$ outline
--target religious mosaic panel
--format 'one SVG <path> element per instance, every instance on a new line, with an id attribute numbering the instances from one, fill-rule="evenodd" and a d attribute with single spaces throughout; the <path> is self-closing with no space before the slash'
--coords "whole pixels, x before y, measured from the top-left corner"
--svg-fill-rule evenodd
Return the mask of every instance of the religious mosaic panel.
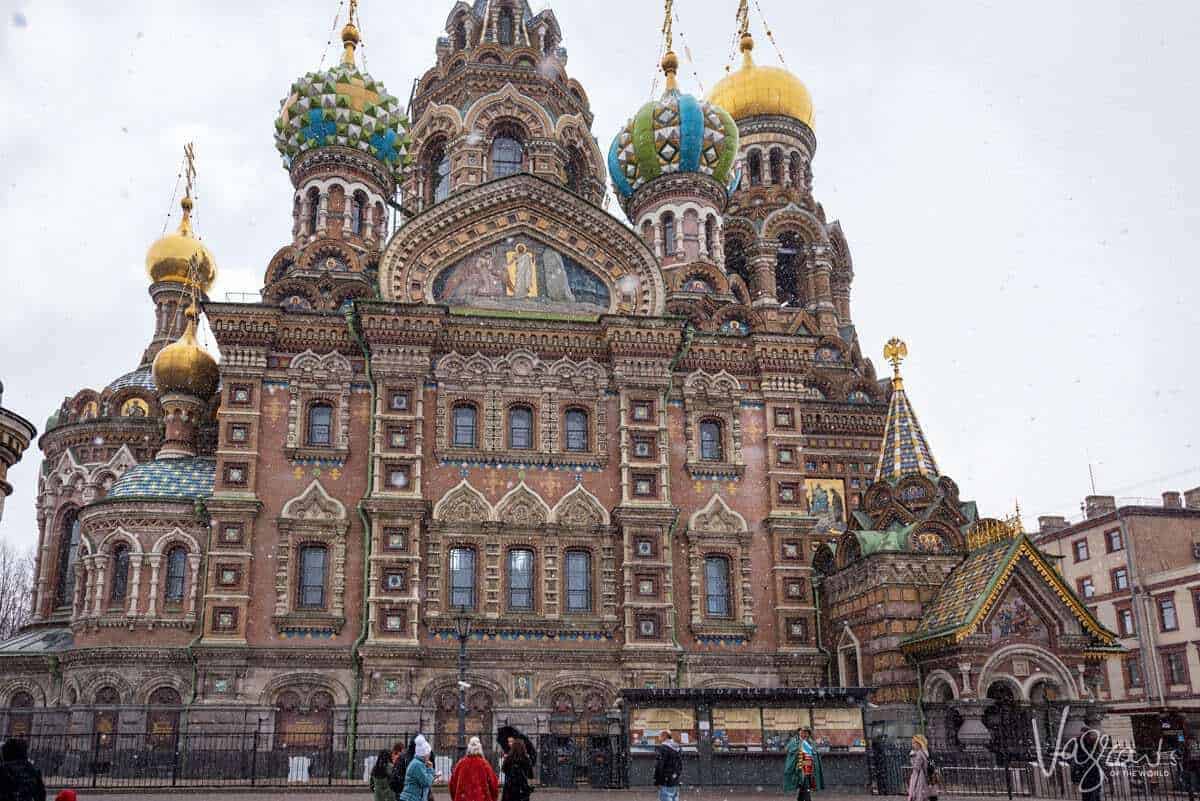
<path id="1" fill-rule="evenodd" d="M 528 237 L 517 235 L 467 257 L 441 272 L 433 282 L 434 301 L 454 306 L 468 306 L 486 309 L 585 314 L 609 312 L 611 296 L 607 286 L 598 278 L 569 257 Z"/>
<path id="2" fill-rule="evenodd" d="M 808 478 L 805 483 L 809 512 L 823 521 L 830 524 L 844 523 L 846 519 L 845 488 L 845 480 L 837 479 L 816 479 Z"/>

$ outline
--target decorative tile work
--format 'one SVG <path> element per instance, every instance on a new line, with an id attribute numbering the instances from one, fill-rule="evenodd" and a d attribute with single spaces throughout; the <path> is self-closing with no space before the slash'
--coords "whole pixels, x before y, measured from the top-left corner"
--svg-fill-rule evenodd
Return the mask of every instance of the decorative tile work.
<path id="1" fill-rule="evenodd" d="M 919 474 L 935 479 L 938 475 L 938 469 L 927 440 L 901 384 L 894 388 L 885 425 L 884 440 L 875 479 L 894 482 L 905 476 Z"/>
<path id="2" fill-rule="evenodd" d="M 162 459 L 138 465 L 127 472 L 112 486 L 107 498 L 133 498 L 137 497 L 193 499 L 212 497 L 216 461 L 210 458 L 184 458 L 180 459 Z"/>
<path id="3" fill-rule="evenodd" d="M 154 394 L 157 390 L 150 366 L 145 366 L 120 376 L 109 384 L 106 391 L 113 392 L 130 387 L 144 389 Z"/>

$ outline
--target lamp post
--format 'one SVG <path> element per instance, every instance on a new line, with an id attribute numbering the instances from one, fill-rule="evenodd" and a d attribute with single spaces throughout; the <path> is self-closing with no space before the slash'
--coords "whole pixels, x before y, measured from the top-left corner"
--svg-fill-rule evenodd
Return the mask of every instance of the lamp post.
<path id="1" fill-rule="evenodd" d="M 459 642 L 458 665 L 458 756 L 460 760 L 466 753 L 466 643 L 472 632 L 472 619 L 466 607 L 459 607 L 455 619 L 456 631 Z"/>

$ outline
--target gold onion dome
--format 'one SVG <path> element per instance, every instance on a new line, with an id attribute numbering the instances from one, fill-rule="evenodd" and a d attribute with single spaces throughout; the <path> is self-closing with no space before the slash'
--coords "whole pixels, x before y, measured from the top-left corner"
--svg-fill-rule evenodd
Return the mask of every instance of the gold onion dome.
<path id="1" fill-rule="evenodd" d="M 743 63 L 741 68 L 723 78 L 711 91 L 708 100 L 724 109 L 737 121 L 756 116 L 781 116 L 797 119 L 813 129 L 814 113 L 811 95 L 802 81 L 787 70 L 777 67 L 755 65 L 752 56 L 754 41 L 749 33 L 742 35 L 741 44 Z"/>
<path id="2" fill-rule="evenodd" d="M 177 341 L 163 348 L 153 361 L 152 374 L 159 393 L 179 393 L 191 395 L 204 399 L 210 398 L 216 391 L 219 381 L 219 369 L 216 361 L 200 345 L 196 337 L 196 310 L 192 305 L 186 312 L 188 322 L 183 333 Z"/>
<path id="3" fill-rule="evenodd" d="M 186 195 L 181 202 L 183 212 L 181 221 L 177 230 L 160 238 L 149 248 L 146 258 L 146 270 L 152 282 L 171 282 L 191 286 L 193 279 L 197 288 L 206 293 L 211 289 L 216 277 L 216 266 L 211 251 L 193 235 L 191 221 L 192 199 Z M 196 276 L 192 279 L 192 268 L 193 258 L 196 264 Z"/>

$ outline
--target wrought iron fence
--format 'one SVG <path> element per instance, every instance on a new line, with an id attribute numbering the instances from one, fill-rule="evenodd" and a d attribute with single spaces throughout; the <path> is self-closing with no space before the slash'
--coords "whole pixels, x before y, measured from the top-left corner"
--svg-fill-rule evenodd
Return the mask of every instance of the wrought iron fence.
<path id="1" fill-rule="evenodd" d="M 258 729 L 157 734 L 93 731 L 82 733 L 33 734 L 22 737 L 29 745 L 29 759 L 42 771 L 47 787 L 112 788 L 343 786 L 366 786 L 377 756 L 397 743 L 410 743 L 414 733 L 362 733 L 353 738 L 326 732 L 286 736 Z M 536 751 L 534 784 L 573 788 L 581 784 L 596 787 L 620 786 L 624 762 L 620 744 L 615 751 L 607 737 L 529 734 Z M 456 734 L 433 735 L 435 766 L 446 780 L 458 755 Z M 501 753 L 494 738 L 482 738 L 486 759 L 499 770 Z"/>
<path id="2" fill-rule="evenodd" d="M 1073 765 L 1069 754 L 1048 753 L 1025 758 L 989 752 L 935 751 L 931 757 L 941 781 L 932 789 L 940 796 L 966 797 L 970 796 L 1098 801 L 1101 796 L 1107 801 L 1173 801 L 1196 798 L 1200 793 L 1200 771 L 1194 771 L 1173 754 L 1126 754 L 1106 760 L 1097 769 L 1089 763 Z M 911 772 L 908 750 L 893 743 L 876 743 L 872 749 L 872 775 L 879 795 L 906 795 Z"/>

